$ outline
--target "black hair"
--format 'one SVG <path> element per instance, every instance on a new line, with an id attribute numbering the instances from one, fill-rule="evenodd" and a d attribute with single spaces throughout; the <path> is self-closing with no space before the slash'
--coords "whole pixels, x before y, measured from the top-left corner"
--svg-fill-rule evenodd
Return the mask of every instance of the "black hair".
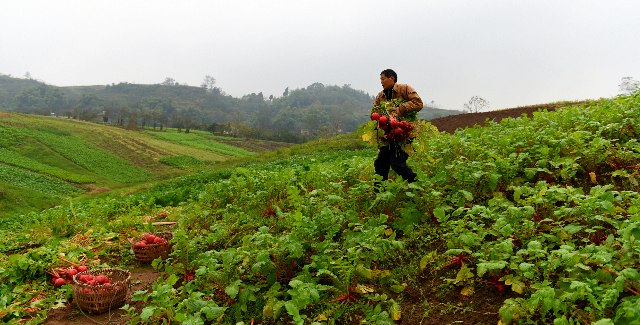
<path id="1" fill-rule="evenodd" d="M 380 73 L 381 75 L 383 74 L 388 78 L 394 77 L 394 80 L 397 84 L 398 80 L 397 75 L 395 71 L 391 69 L 385 69 Z"/>

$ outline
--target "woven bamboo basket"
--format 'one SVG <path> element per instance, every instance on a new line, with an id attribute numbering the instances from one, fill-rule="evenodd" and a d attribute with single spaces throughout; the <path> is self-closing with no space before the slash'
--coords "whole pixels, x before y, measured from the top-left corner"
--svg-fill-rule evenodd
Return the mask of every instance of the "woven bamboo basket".
<path id="1" fill-rule="evenodd" d="M 140 241 L 143 239 L 142 235 L 130 239 L 129 241 L 131 245 L 137 260 L 143 262 L 151 262 L 155 259 L 159 257 L 163 259 L 166 259 L 171 251 L 174 244 L 168 242 L 173 239 L 173 234 L 169 232 L 159 232 L 155 233 L 151 233 L 152 235 L 163 238 L 168 241 L 164 243 L 150 244 L 140 247 L 133 244 Z"/>
<path id="2" fill-rule="evenodd" d="M 97 314 L 101 314 L 110 310 L 115 309 L 123 305 L 126 299 L 128 288 L 130 284 L 130 272 L 125 270 L 109 268 L 100 270 L 90 270 L 76 274 L 72 278 L 73 297 L 79 308 Z M 80 275 L 90 274 L 91 276 L 103 275 L 107 276 L 112 284 L 108 285 L 91 286 L 80 281 Z"/>

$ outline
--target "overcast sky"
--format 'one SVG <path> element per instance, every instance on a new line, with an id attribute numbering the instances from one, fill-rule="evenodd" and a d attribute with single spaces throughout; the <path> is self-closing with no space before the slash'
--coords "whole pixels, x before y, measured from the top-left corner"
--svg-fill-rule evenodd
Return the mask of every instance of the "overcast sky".
<path id="1" fill-rule="evenodd" d="M 398 73 L 398 82 L 412 85 L 425 102 L 433 101 L 444 108 L 461 110 L 472 96 L 478 95 L 490 102 L 490 110 L 565 100 L 590 99 L 615 96 L 622 77 L 640 78 L 640 1 L 528 1 L 524 0 L 500 1 L 430 1 L 422 0 L 408 1 L 376 0 L 358 1 L 252 0 L 166 1 L 62 0 L 50 1 L 0 0 L 0 73 L 21 77 L 27 72 L 34 78 L 55 86 L 102 85 L 123 82 L 146 84 L 160 83 L 169 77 L 192 86 L 199 86 L 206 75 L 213 75 L 222 91 L 237 97 L 252 93 L 281 96 L 285 89 L 303 88 L 315 82 L 342 86 L 347 84 L 373 95 L 380 91 L 379 72 L 390 67 Z"/>

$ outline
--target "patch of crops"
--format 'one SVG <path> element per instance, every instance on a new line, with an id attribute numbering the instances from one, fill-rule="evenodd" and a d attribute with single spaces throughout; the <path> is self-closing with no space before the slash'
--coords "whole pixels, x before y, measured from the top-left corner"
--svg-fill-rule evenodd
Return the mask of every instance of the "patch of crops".
<path id="1" fill-rule="evenodd" d="M 27 136 L 23 129 L 11 127 L 0 123 L 0 148 L 7 148 L 16 146 L 24 143 L 24 138 Z"/>
<path id="2" fill-rule="evenodd" d="M 147 133 L 155 137 L 187 146 L 208 150 L 226 155 L 239 157 L 253 155 L 253 153 L 246 150 L 214 141 L 195 134 L 178 133 L 168 132 L 151 132 L 147 131 Z"/>
<path id="3" fill-rule="evenodd" d="M 14 185 L 31 189 L 43 193 L 55 196 L 66 196 L 81 193 L 82 191 L 72 186 L 67 183 L 56 178 L 31 172 L 18 168 L 2 164 L 0 164 L 0 180 Z"/>
<path id="4" fill-rule="evenodd" d="M 128 162 L 112 154 L 105 150 L 99 149 L 92 145 L 72 136 L 64 136 L 38 131 L 33 131 L 32 135 L 55 151 L 59 153 L 75 163 L 91 171 L 116 181 L 126 183 L 143 181 L 151 179 L 154 175 L 147 171 Z"/>
<path id="5" fill-rule="evenodd" d="M 170 166 L 177 168 L 188 170 L 194 170 L 206 166 L 205 162 L 199 160 L 193 157 L 185 155 L 176 156 L 162 157 L 159 161 Z"/>
<path id="6" fill-rule="evenodd" d="M 132 301 L 145 301 L 141 312 L 129 304 L 124 308 L 133 323 L 161 323 L 169 318 L 178 322 L 235 324 L 240 322 L 318 324 L 421 322 L 429 310 L 440 310 L 439 318 L 449 312 L 439 305 L 452 306 L 452 322 L 472 321 L 486 300 L 477 296 L 478 291 L 488 292 L 504 303 L 490 312 L 503 323 L 572 324 L 634 324 L 640 311 L 640 196 L 639 192 L 640 152 L 639 143 L 640 93 L 597 103 L 534 114 L 533 118 L 519 118 L 447 134 L 418 134 L 410 162 L 419 179 L 410 185 L 393 176 L 374 193 L 373 150 L 332 150 L 322 154 L 278 160 L 263 164 L 246 163 L 226 171 L 197 173 L 160 184 L 129 196 L 105 198 L 72 206 L 61 206 L 25 217 L 53 233 L 67 229 L 79 234 L 95 234 L 95 241 L 82 245 L 59 245 L 47 242 L 41 247 L 0 260 L 0 291 L 9 304 L 24 306 L 27 299 L 12 290 L 18 285 L 39 292 L 48 287 L 43 269 L 56 262 L 60 252 L 79 259 L 82 254 L 111 254 L 130 257 L 130 247 L 124 239 L 153 229 L 149 221 L 164 217 L 176 221 L 171 259 L 154 261 L 153 266 L 165 272 L 148 291 L 133 292 Z M 20 230 L 2 234 L 23 245 L 31 243 L 20 224 L 5 222 L 2 227 Z M 3 316 L 7 322 L 34 312 L 20 306 L 15 313 Z M 124 233 L 106 247 L 100 238 L 112 238 Z M 437 293 L 420 299 L 422 289 Z M 43 307 L 55 305 L 52 293 Z M 448 299 L 467 296 L 454 305 Z"/>
<path id="7" fill-rule="evenodd" d="M 96 181 L 93 178 L 72 173 L 59 168 L 47 165 L 26 157 L 7 149 L 0 148 L 0 162 L 22 168 L 56 177 L 65 180 L 75 183 L 83 184 L 86 183 L 92 183 Z"/>

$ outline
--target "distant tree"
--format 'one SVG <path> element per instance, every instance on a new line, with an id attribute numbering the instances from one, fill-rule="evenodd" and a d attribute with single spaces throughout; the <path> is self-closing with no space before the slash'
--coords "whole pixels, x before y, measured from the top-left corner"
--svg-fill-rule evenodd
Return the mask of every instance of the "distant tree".
<path id="1" fill-rule="evenodd" d="M 24 76 L 25 78 L 26 79 L 27 79 L 31 80 L 32 78 L 31 74 L 27 71 Z"/>
<path id="2" fill-rule="evenodd" d="M 270 95 L 269 98 L 270 101 L 273 101 L 274 97 L 273 95 Z"/>
<path id="3" fill-rule="evenodd" d="M 173 78 L 167 77 L 163 83 L 162 81 L 162 85 L 170 86 L 174 86 L 176 83 L 176 82 Z"/>
<path id="4" fill-rule="evenodd" d="M 118 125 L 123 126 L 125 118 L 127 118 L 129 113 L 127 109 L 123 105 L 119 111 L 118 116 Z"/>
<path id="5" fill-rule="evenodd" d="M 631 77 L 623 77 L 620 86 L 619 84 L 619 89 L 622 95 L 628 96 L 634 93 L 640 86 L 640 81 L 633 80 L 633 78 Z"/>
<path id="6" fill-rule="evenodd" d="M 188 116 L 182 115 L 182 120 L 184 121 L 185 129 L 185 133 L 190 133 L 190 130 L 194 128 L 197 124 L 194 122 L 192 118 Z"/>
<path id="7" fill-rule="evenodd" d="M 309 113 L 305 122 L 304 126 L 308 133 L 313 136 L 317 135 L 319 127 L 319 119 L 317 114 L 313 113 L 310 114 Z"/>
<path id="8" fill-rule="evenodd" d="M 216 81 L 215 78 L 212 77 L 208 75 L 206 75 L 201 85 L 201 88 L 205 89 L 208 92 L 213 92 L 215 88 Z"/>
<path id="9" fill-rule="evenodd" d="M 342 131 L 343 121 L 344 117 L 343 110 L 337 107 L 335 107 L 331 109 L 330 114 L 330 118 L 335 134 L 336 135 L 337 135 Z"/>
<path id="10" fill-rule="evenodd" d="M 473 96 L 469 101 L 469 102 L 463 105 L 465 111 L 467 111 L 470 113 L 476 113 L 489 108 L 489 102 L 482 98 L 478 96 Z"/>
<path id="11" fill-rule="evenodd" d="M 289 92 L 289 91 L 288 87 L 287 87 L 284 92 L 283 95 L 284 97 L 288 96 Z"/>
<path id="12" fill-rule="evenodd" d="M 168 115 L 164 112 L 162 112 L 159 117 L 160 125 L 160 131 L 162 131 L 164 126 L 168 124 L 169 119 Z"/>

